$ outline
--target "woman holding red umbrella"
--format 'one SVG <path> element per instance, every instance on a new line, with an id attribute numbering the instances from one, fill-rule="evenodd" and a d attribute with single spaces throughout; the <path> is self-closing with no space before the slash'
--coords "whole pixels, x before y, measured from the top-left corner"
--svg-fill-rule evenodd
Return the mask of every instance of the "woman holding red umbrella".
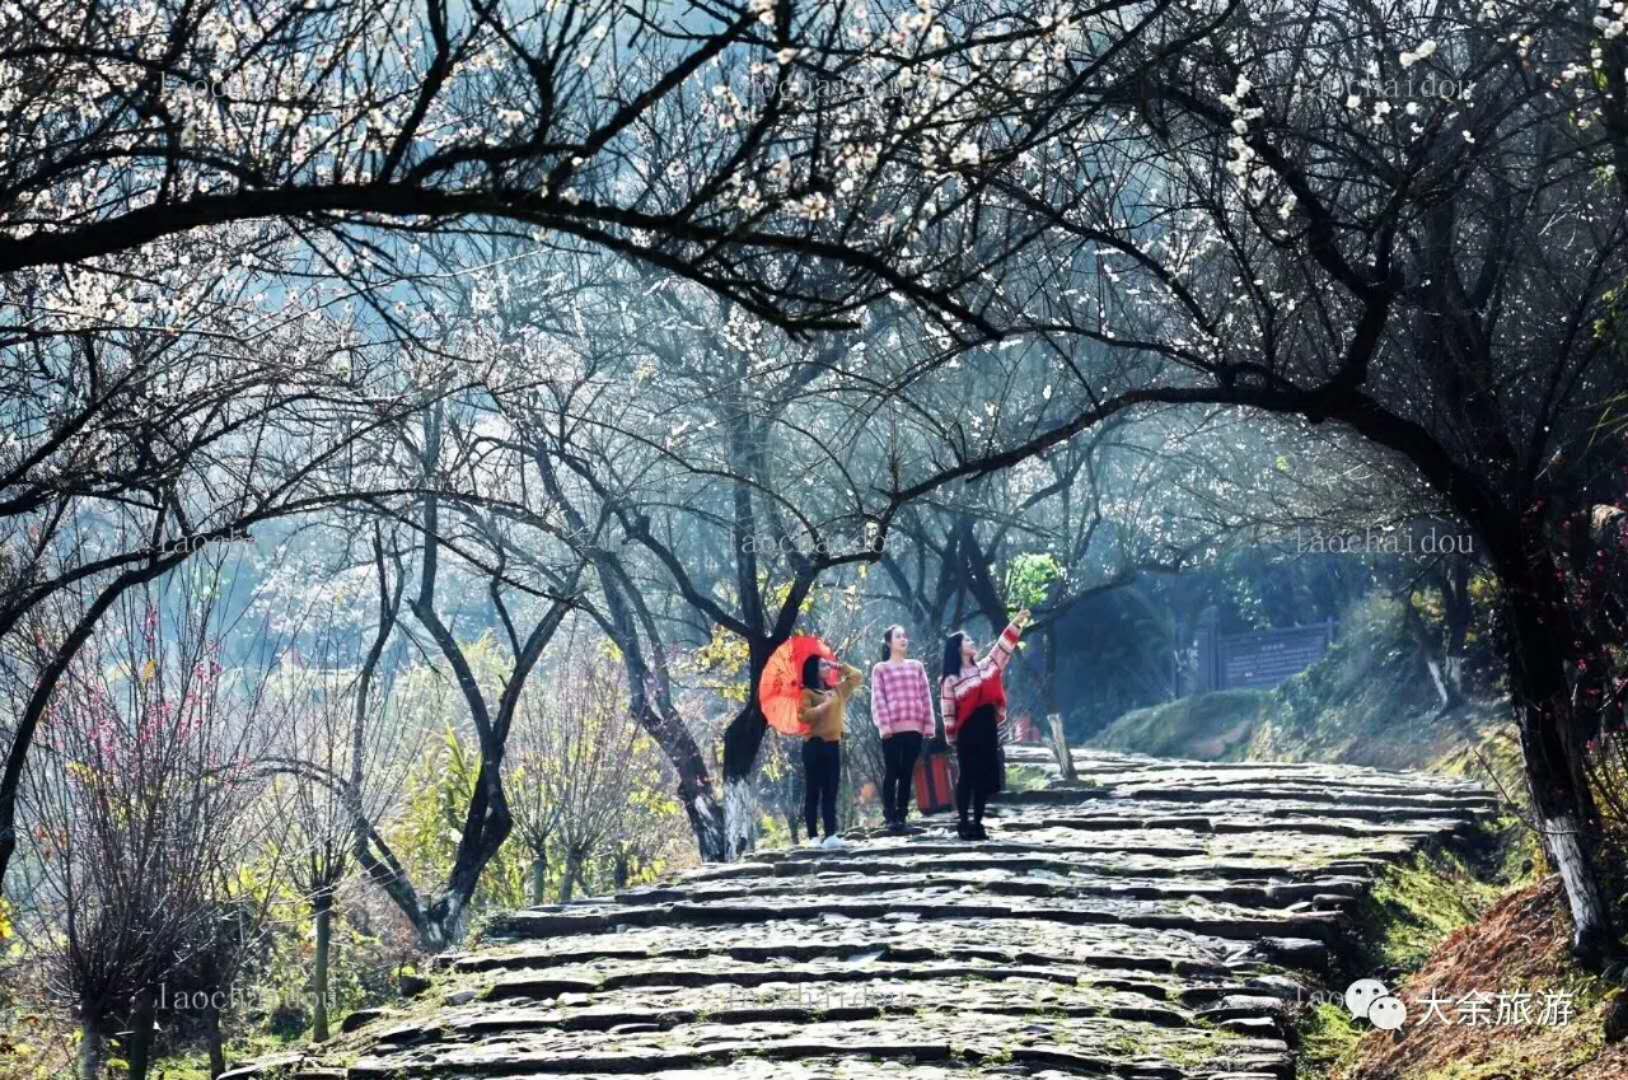
<path id="1" fill-rule="evenodd" d="M 818 655 L 810 655 L 804 662 L 802 672 L 802 698 L 798 718 L 807 731 L 803 749 L 805 776 L 805 821 L 811 842 L 817 835 L 817 812 L 824 825 L 824 848 L 840 848 L 848 846 L 837 834 L 836 799 L 841 771 L 841 740 L 844 733 L 847 702 L 863 680 L 863 674 L 858 669 Z"/>
<path id="2" fill-rule="evenodd" d="M 989 837 L 982 824 L 987 799 L 997 787 L 1000 728 L 1004 721 L 1006 699 L 1002 675 L 1030 618 L 1029 610 L 1022 609 L 981 659 L 977 658 L 975 644 L 964 630 L 951 635 L 946 643 L 940 691 L 940 705 L 946 736 L 956 748 L 959 770 L 956 797 L 959 838 L 984 841 Z"/>

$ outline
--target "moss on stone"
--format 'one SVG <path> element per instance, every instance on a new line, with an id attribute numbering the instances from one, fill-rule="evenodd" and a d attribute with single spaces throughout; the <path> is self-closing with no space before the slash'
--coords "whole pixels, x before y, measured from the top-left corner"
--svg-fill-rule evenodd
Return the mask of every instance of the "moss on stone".
<path id="1" fill-rule="evenodd" d="M 1357 1047 L 1367 1030 L 1359 1028 L 1350 1014 L 1343 1006 L 1331 1003 L 1320 1003 L 1302 1012 L 1297 1025 L 1299 1048 L 1296 1061 L 1296 1080 L 1332 1080 L 1355 1056 Z"/>
<path id="2" fill-rule="evenodd" d="M 1229 1045 L 1241 1040 L 1242 1036 L 1232 1031 L 1205 1023 L 1199 1027 L 1186 1029 L 1188 1037 L 1161 1049 L 1161 1053 L 1171 1064 L 1190 1070 L 1212 1065 L 1216 1059 L 1233 1048 Z M 1202 1032 L 1203 1038 L 1194 1039 L 1190 1036 L 1196 1031 Z"/>
<path id="3" fill-rule="evenodd" d="M 1048 785 L 1050 774 L 1046 768 L 1036 765 L 1020 765 L 1008 765 L 1005 774 L 1006 791 L 1016 792 L 1045 789 Z"/>
<path id="4" fill-rule="evenodd" d="M 1422 850 L 1385 868 L 1371 890 L 1360 899 L 1355 915 L 1359 931 L 1355 946 L 1345 959 L 1350 978 L 1375 977 L 1389 980 L 1417 970 L 1439 943 L 1455 930 L 1475 922 L 1500 895 L 1501 887 L 1489 879 L 1488 868 L 1473 863 L 1467 854 L 1442 846 Z"/>
<path id="5" fill-rule="evenodd" d="M 1295 1021 L 1299 1042 L 1296 1059 L 1298 1080 L 1332 1080 L 1343 1075 L 1358 1056 L 1358 1044 L 1372 1029 L 1355 1021 L 1337 997 L 1339 989 L 1360 978 L 1377 978 L 1393 987 L 1425 964 L 1434 950 L 1453 932 L 1477 922 L 1502 893 L 1507 882 L 1505 849 L 1515 840 L 1519 826 L 1511 819 L 1502 819 L 1447 844 L 1429 845 L 1386 867 L 1352 912 L 1356 930 L 1337 953 L 1329 984 L 1334 1001 L 1318 1001 L 1299 1011 Z"/>

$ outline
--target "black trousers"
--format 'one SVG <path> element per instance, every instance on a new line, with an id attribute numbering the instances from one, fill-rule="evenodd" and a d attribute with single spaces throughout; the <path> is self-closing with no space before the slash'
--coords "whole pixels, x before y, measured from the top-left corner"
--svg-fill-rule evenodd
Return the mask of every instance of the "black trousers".
<path id="1" fill-rule="evenodd" d="M 970 814 L 973 821 L 982 822 L 988 797 L 998 788 L 1000 766 L 996 708 L 991 704 L 976 709 L 963 726 L 957 740 L 957 754 L 959 774 L 956 790 L 956 807 L 959 819 L 966 820 Z"/>
<path id="2" fill-rule="evenodd" d="M 885 769 L 881 796 L 885 816 L 901 822 L 907 817 L 914 768 L 921 749 L 923 738 L 920 732 L 902 732 L 882 739 Z"/>
<path id="3" fill-rule="evenodd" d="M 825 837 L 835 835 L 837 831 L 836 800 L 841 770 L 840 742 L 809 738 L 803 745 L 803 760 L 805 772 L 805 788 L 804 815 L 809 837 L 817 836 L 817 816 L 823 818 Z"/>

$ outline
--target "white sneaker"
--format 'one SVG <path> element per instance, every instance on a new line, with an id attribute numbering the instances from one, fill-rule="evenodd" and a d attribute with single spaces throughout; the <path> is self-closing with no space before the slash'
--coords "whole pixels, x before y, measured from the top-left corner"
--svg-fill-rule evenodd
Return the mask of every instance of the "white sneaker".
<path id="1" fill-rule="evenodd" d="M 824 849 L 847 849 L 850 845 L 838 835 L 834 834 L 825 838 L 821 845 Z"/>

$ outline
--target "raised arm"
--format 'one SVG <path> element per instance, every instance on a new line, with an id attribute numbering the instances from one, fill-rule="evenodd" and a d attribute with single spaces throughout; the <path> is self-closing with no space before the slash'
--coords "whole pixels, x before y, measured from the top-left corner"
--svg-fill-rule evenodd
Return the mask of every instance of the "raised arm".
<path id="1" fill-rule="evenodd" d="M 980 673 L 986 677 L 996 671 L 1002 671 L 1008 665 L 1018 643 L 1023 629 L 1027 625 L 1028 615 L 1026 609 L 1002 631 L 983 658 L 979 662 Z"/>

